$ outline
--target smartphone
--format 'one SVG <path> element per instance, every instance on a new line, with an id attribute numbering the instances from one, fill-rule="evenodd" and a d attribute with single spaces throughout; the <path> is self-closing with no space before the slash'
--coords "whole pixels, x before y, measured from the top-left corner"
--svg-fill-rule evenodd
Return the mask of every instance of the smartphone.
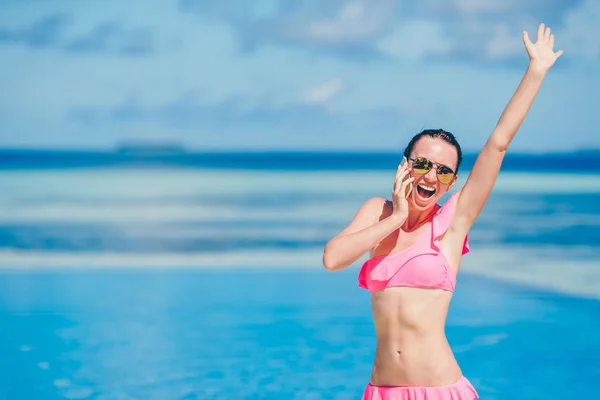
<path id="1" fill-rule="evenodd" d="M 407 195 L 411 193 L 413 188 L 413 186 L 412 182 L 411 182 L 408 187 Z M 401 161 L 401 166 L 403 166 L 407 161 L 407 159 L 404 155 Z"/>

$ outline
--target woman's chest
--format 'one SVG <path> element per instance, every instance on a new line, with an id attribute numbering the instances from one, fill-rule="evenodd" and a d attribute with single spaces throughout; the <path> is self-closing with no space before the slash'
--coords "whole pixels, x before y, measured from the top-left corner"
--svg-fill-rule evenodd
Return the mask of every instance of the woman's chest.
<path id="1" fill-rule="evenodd" d="M 428 228 L 430 228 L 430 224 L 426 224 L 415 231 L 408 232 L 401 229 L 397 230 L 382 240 L 372 251 L 372 256 L 384 255 L 388 254 L 404 252 L 415 246 L 419 241 L 424 240 L 427 233 Z"/>

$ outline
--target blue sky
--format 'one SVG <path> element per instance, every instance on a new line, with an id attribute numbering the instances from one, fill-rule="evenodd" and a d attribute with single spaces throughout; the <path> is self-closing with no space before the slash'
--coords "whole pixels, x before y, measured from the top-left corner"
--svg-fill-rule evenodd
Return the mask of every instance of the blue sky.
<path id="1" fill-rule="evenodd" d="M 375 0 L 364 1 L 314 0 L 166 0 L 116 1 L 0 0 L 0 147 L 110 147 L 124 140 L 176 140 L 198 149 L 300 149 L 401 150 L 411 135 L 425 128 L 444 128 L 455 133 L 466 150 L 476 150 L 484 143 L 527 66 L 527 56 L 520 37 L 524 28 L 534 37 L 538 22 L 551 24 L 556 36 L 556 46 L 566 52 L 552 71 L 512 147 L 520 151 L 567 150 L 577 148 L 600 148 L 600 16 L 600 2 L 593 0 L 558 1 L 518 0 L 423 0 L 419 1 Z"/>

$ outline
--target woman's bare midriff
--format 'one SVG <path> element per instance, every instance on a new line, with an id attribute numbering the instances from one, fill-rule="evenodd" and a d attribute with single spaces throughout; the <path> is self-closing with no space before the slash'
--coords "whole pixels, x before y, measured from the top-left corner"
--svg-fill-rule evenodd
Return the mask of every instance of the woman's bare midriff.
<path id="1" fill-rule="evenodd" d="M 376 352 L 371 379 L 371 384 L 379 386 L 442 386 L 451 384 L 459 380 L 462 375 L 445 335 L 444 326 L 452 293 L 447 291 L 405 287 L 391 287 L 372 294 L 372 308 L 377 338 Z"/>

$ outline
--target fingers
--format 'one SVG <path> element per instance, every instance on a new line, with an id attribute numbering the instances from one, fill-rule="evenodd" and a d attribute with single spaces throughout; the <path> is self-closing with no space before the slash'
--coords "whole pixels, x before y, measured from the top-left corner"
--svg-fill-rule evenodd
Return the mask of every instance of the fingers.
<path id="1" fill-rule="evenodd" d="M 544 40 L 545 24 L 543 23 L 541 23 L 538 28 L 537 38 L 536 41 L 538 42 Z"/>
<path id="2" fill-rule="evenodd" d="M 555 37 L 551 32 L 551 28 L 546 26 L 544 35 L 544 39 L 549 42 L 550 48 L 553 49 L 554 47 L 555 41 Z M 556 57 L 557 58 L 558 58 L 563 54 L 563 50 L 560 50 L 555 53 Z"/>
<path id="3" fill-rule="evenodd" d="M 411 192 L 412 192 L 413 186 L 412 184 L 415 179 L 414 177 L 408 177 L 404 179 L 404 173 L 400 182 L 392 192 L 392 199 L 396 199 L 400 197 L 400 196 L 404 196 L 406 199 Z"/>
<path id="4" fill-rule="evenodd" d="M 546 27 L 545 29 L 544 36 L 544 40 L 547 42 L 549 42 L 551 38 L 551 31 L 550 27 Z"/>
<path id="5" fill-rule="evenodd" d="M 397 176 L 394 183 L 394 187 L 393 192 L 397 192 L 397 191 L 401 190 L 403 184 L 409 172 L 407 168 L 403 166 L 402 168 L 404 168 L 402 170 Z"/>
<path id="6" fill-rule="evenodd" d="M 526 47 L 529 50 L 532 45 L 532 43 L 529 36 L 527 31 L 523 31 L 523 40 Z"/>
<path id="7" fill-rule="evenodd" d="M 407 162 L 406 157 L 403 157 L 402 160 L 397 169 L 394 180 L 394 185 L 393 190 L 395 191 L 396 189 L 398 180 L 401 174 L 406 170 L 408 162 L 407 164 Z"/>
<path id="8" fill-rule="evenodd" d="M 409 177 L 403 181 L 400 192 L 405 194 L 405 196 L 408 196 L 411 192 L 413 188 L 412 182 L 414 181 L 414 177 Z M 407 189 L 408 187 L 408 191 Z"/>
<path id="9" fill-rule="evenodd" d="M 543 41 L 548 42 L 552 44 L 554 43 L 554 36 L 551 32 L 551 28 L 547 26 L 543 23 L 542 22 L 539 26 L 538 31 L 537 41 Z"/>
<path id="10" fill-rule="evenodd" d="M 395 179 L 397 179 L 399 175 L 404 168 L 404 167 L 406 164 L 406 159 L 407 158 L 403 157 L 401 162 L 398 166 L 395 177 Z"/>
<path id="11" fill-rule="evenodd" d="M 394 183 L 392 191 L 393 192 L 396 190 L 398 179 L 403 169 L 403 165 L 401 162 L 398 166 L 394 179 Z"/>
<path id="12" fill-rule="evenodd" d="M 414 180 L 413 178 L 407 177 L 410 172 L 408 168 L 404 168 L 396 178 L 394 182 L 394 189 L 391 193 L 401 193 L 402 189 L 406 189 L 405 182 L 409 180 Z"/>

